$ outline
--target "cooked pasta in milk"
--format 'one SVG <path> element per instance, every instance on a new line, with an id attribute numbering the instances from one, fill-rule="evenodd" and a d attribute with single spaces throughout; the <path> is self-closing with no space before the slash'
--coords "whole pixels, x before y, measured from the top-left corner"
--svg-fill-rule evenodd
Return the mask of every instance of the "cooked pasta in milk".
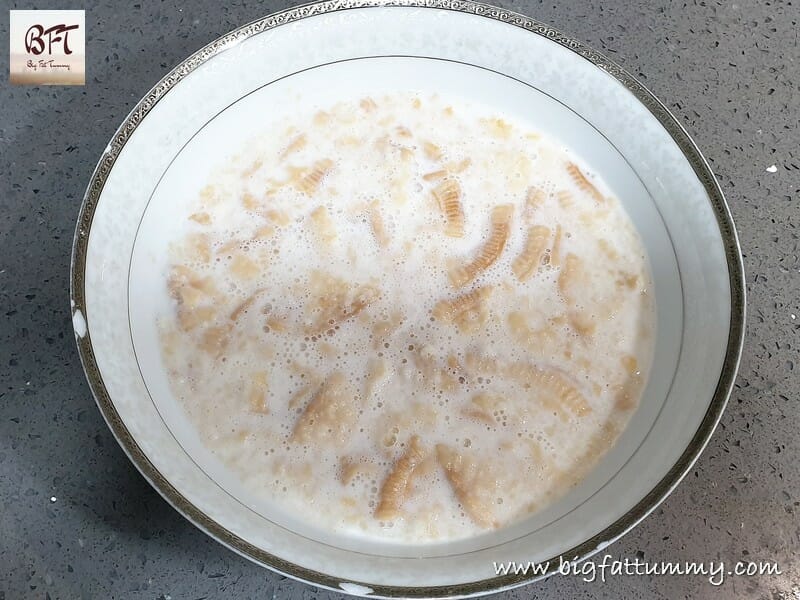
<path id="1" fill-rule="evenodd" d="M 400 94 L 337 104 L 268 128 L 211 178 L 193 205 L 183 237 L 172 246 L 167 284 L 174 304 L 159 322 L 164 357 L 173 389 L 205 443 L 257 496 L 272 500 L 324 529 L 416 542 L 462 538 L 510 523 L 554 501 L 580 480 L 617 439 L 638 404 L 652 354 L 654 313 L 649 270 L 642 243 L 618 200 L 572 153 L 521 124 L 463 102 L 450 104 L 438 97 Z"/>

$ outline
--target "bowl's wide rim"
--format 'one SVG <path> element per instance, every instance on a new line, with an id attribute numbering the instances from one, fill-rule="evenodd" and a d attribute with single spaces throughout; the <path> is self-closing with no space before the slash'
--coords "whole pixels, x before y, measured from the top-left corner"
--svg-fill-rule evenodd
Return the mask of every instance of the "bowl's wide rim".
<path id="1" fill-rule="evenodd" d="M 323 0 L 293 7 L 251 22 L 213 41 L 176 66 L 139 101 L 115 133 L 95 168 L 81 205 L 73 243 L 70 279 L 72 311 L 85 311 L 85 271 L 91 223 L 106 181 L 117 157 L 137 126 L 159 100 L 194 69 L 238 42 L 267 30 L 314 15 L 352 9 L 378 7 L 404 7 L 445 9 L 488 18 L 522 28 L 553 41 L 571 50 L 615 78 L 652 113 L 681 149 L 709 197 L 725 248 L 731 295 L 731 315 L 725 358 L 711 403 L 695 434 L 675 464 L 647 495 L 625 514 L 598 534 L 549 561 L 549 570 L 543 574 L 507 574 L 467 583 L 428 587 L 384 586 L 369 582 L 357 583 L 347 591 L 340 586 L 341 579 L 295 565 L 252 545 L 204 513 L 185 497 L 155 468 L 127 429 L 106 389 L 93 352 L 89 329 L 76 333 L 78 351 L 90 387 L 100 411 L 124 451 L 149 483 L 178 511 L 201 530 L 246 558 L 280 573 L 312 584 L 342 592 L 360 590 L 376 597 L 451 598 L 477 595 L 515 587 L 556 573 L 559 562 L 586 558 L 622 536 L 640 522 L 666 498 L 690 469 L 708 442 L 723 412 L 733 386 L 742 350 L 745 327 L 745 281 L 740 247 L 730 212 L 721 189 L 705 159 L 694 142 L 676 118 L 645 86 L 618 65 L 593 49 L 547 25 L 515 12 L 469 0 Z"/>

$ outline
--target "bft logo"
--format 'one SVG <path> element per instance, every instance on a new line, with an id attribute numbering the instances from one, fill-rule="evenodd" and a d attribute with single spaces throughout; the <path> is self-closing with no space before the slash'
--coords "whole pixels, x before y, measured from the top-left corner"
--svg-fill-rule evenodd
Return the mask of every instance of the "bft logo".
<path id="1" fill-rule="evenodd" d="M 11 10 L 10 15 L 10 79 L 12 84 L 45 85 L 85 85 L 85 11 Z"/>
<path id="2" fill-rule="evenodd" d="M 45 29 L 41 24 L 37 24 L 30 27 L 27 32 L 25 38 L 25 44 L 27 52 L 36 55 L 41 55 L 47 49 L 48 55 L 53 55 L 53 43 L 60 43 L 65 55 L 69 55 L 73 53 L 68 44 L 68 35 L 71 30 L 80 29 L 78 24 L 73 25 L 59 24 Z"/>

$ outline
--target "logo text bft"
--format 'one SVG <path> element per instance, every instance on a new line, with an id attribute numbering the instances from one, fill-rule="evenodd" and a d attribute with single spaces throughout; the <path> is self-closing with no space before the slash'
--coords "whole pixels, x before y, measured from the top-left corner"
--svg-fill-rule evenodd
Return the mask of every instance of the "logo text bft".
<path id="1" fill-rule="evenodd" d="M 34 24 L 27 30 L 25 38 L 25 45 L 27 52 L 31 53 L 38 56 L 44 52 L 46 46 L 48 54 L 52 54 L 53 44 L 61 42 L 63 48 L 63 52 L 66 56 L 73 53 L 69 47 L 68 42 L 69 31 L 79 29 L 79 25 L 73 25 L 59 24 L 45 29 L 42 25 Z"/>

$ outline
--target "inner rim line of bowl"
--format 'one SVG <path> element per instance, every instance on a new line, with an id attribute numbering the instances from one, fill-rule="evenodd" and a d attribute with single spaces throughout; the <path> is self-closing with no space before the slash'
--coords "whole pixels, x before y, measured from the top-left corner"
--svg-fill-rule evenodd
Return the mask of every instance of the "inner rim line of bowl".
<path id="1" fill-rule="evenodd" d="M 309 541 L 331 548 L 365 556 L 377 556 L 373 554 L 346 549 L 306 536 L 276 522 L 247 505 L 208 474 L 177 438 L 160 411 L 152 396 L 140 365 L 133 337 L 130 309 L 131 289 L 131 267 L 141 226 L 153 198 L 161 182 L 177 158 L 201 131 L 226 111 L 245 98 L 275 83 L 301 73 L 336 64 L 364 60 L 390 58 L 402 58 L 439 61 L 463 65 L 493 73 L 520 83 L 558 103 L 586 123 L 609 144 L 631 170 L 642 185 L 657 212 L 669 240 L 675 264 L 679 265 L 671 235 L 663 220 L 663 216 L 648 187 L 628 160 L 612 142 L 588 120 L 562 101 L 530 83 L 487 67 L 453 59 L 420 55 L 387 54 L 355 57 L 322 63 L 287 74 L 259 86 L 236 99 L 217 112 L 192 134 L 171 159 L 158 179 L 142 212 L 136 231 L 128 267 L 128 328 L 133 351 L 140 377 L 151 403 L 175 442 L 198 469 L 218 488 L 246 510 L 275 526 Z M 580 508 L 610 484 L 632 459 L 647 440 L 660 417 L 672 389 L 683 350 L 685 303 L 680 269 L 677 269 L 680 288 L 682 325 L 677 360 L 671 376 L 669 386 L 657 413 L 645 435 L 631 454 L 603 485 L 573 508 L 550 521 L 517 537 L 493 545 L 470 551 L 453 554 L 434 554 L 431 558 L 449 558 L 468 555 L 493 549 L 534 534 L 562 520 Z M 376 555 L 388 558 L 409 560 L 415 556 L 400 556 Z M 510 522 L 507 527 L 515 525 Z"/>

